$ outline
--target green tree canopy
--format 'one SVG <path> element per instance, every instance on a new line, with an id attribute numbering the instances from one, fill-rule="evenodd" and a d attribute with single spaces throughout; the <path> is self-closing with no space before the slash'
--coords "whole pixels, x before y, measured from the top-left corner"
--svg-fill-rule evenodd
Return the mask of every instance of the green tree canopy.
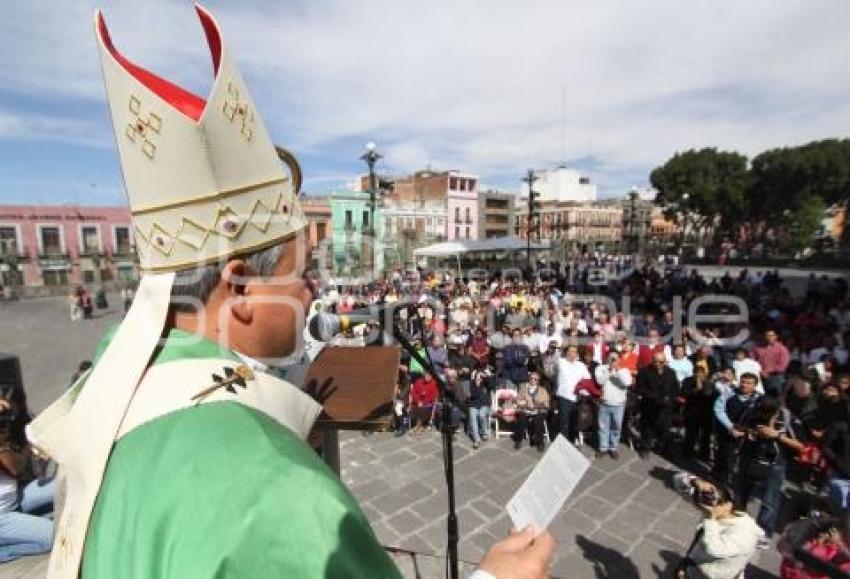
<path id="1" fill-rule="evenodd" d="M 811 143 L 798 147 L 770 149 L 753 158 L 751 170 L 752 184 L 749 200 L 749 213 L 762 216 L 767 219 L 777 216 L 787 209 L 794 211 L 808 204 L 812 196 L 817 196 L 828 205 L 850 199 L 850 139 L 831 139 Z"/>
<path id="2" fill-rule="evenodd" d="M 801 250 L 811 246 L 823 219 L 827 206 L 819 196 L 815 195 L 804 198 L 794 209 L 784 209 L 777 228 L 781 234 L 780 239 L 783 245 L 794 251 Z"/>
<path id="3" fill-rule="evenodd" d="M 747 158 L 739 153 L 720 151 L 714 148 L 706 148 L 698 151 L 694 150 L 676 154 L 662 166 L 653 170 L 650 176 L 651 185 L 659 191 L 657 202 L 667 204 L 676 204 L 681 209 L 698 214 L 707 222 L 716 216 L 720 216 L 721 226 L 730 227 L 739 220 L 745 201 L 748 184 Z M 704 226 L 708 223 L 698 223 L 697 227 Z"/>

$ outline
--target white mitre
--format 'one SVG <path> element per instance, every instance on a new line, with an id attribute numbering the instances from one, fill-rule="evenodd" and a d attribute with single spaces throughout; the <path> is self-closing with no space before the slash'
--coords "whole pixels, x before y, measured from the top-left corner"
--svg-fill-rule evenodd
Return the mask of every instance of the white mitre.
<path id="1" fill-rule="evenodd" d="M 112 447 L 134 400 L 156 398 L 142 378 L 164 330 L 176 272 L 278 244 L 302 230 L 307 223 L 296 196 L 300 171 L 293 159 L 286 160 L 294 176 L 288 176 L 242 78 L 231 59 L 213 16 L 203 8 L 195 5 L 211 49 L 215 80 L 209 97 L 206 101 L 130 62 L 115 49 L 100 11 L 95 14 L 96 35 L 143 275 L 130 310 L 74 401 L 75 390 L 57 401 L 32 423 L 27 432 L 36 446 L 59 461 L 66 473 L 68 496 L 58 526 L 48 572 L 49 578 L 77 578 L 88 525 Z M 315 419 L 315 402 L 303 403 Z"/>
<path id="2" fill-rule="evenodd" d="M 114 48 L 101 13 L 96 14 L 96 30 L 108 99 L 132 215 L 141 268 L 149 272 L 174 271 L 273 245 L 306 225 L 292 182 L 288 179 L 263 122 L 209 12 L 196 5 L 211 51 L 215 80 L 210 96 L 206 101 L 131 63 Z"/>

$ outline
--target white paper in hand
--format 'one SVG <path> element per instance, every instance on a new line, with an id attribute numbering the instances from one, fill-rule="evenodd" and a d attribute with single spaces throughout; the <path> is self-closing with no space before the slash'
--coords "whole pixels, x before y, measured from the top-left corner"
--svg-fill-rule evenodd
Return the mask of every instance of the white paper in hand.
<path id="1" fill-rule="evenodd" d="M 558 513 L 585 473 L 590 463 L 568 440 L 559 435 L 513 497 L 508 502 L 506 508 L 515 528 L 522 529 L 531 523 L 539 533 L 546 529 Z"/>

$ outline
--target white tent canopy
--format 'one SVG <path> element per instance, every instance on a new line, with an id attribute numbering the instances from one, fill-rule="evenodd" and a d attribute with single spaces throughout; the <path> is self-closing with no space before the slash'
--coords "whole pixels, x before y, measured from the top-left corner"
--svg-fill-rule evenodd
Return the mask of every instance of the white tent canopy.
<path id="1" fill-rule="evenodd" d="M 527 240 L 511 236 L 480 240 L 459 240 L 442 242 L 414 250 L 414 255 L 418 257 L 440 257 L 460 255 L 471 253 L 511 251 L 518 251 L 527 249 Z M 532 250 L 548 249 L 548 244 L 531 243 Z"/>

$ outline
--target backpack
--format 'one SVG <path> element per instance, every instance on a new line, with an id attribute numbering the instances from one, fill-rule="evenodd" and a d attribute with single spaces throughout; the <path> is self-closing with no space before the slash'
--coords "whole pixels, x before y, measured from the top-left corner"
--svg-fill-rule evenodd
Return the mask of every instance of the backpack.
<path id="1" fill-rule="evenodd" d="M 588 432 L 594 430 L 597 423 L 596 413 L 597 408 L 592 399 L 588 396 L 580 396 L 575 407 L 575 425 L 576 432 Z"/>

